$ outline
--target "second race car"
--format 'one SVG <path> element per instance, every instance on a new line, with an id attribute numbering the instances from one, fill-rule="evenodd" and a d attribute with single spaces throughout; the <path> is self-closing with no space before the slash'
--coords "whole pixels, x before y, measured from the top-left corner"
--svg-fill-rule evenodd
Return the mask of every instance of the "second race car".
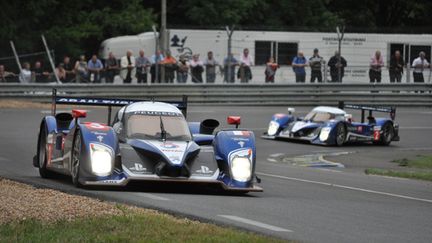
<path id="1" fill-rule="evenodd" d="M 319 106 L 313 109 L 304 117 L 297 117 L 293 115 L 294 109 L 289 107 L 288 114 L 279 113 L 273 115 L 268 127 L 267 132 L 261 137 L 267 139 L 287 139 L 308 141 L 313 144 L 326 145 L 333 145 L 340 146 L 347 143 L 358 142 L 366 142 L 383 145 L 388 145 L 393 141 L 399 141 L 398 129 L 399 127 L 395 121 L 396 108 L 391 108 L 357 105 L 346 105 L 341 101 L 338 107 Z M 361 122 L 354 122 L 351 114 L 347 114 L 344 109 L 354 109 L 361 110 L 362 114 Z M 374 111 L 387 113 L 391 114 L 389 118 L 376 118 L 372 115 Z M 369 115 L 365 122 L 365 111 L 369 111 Z"/>

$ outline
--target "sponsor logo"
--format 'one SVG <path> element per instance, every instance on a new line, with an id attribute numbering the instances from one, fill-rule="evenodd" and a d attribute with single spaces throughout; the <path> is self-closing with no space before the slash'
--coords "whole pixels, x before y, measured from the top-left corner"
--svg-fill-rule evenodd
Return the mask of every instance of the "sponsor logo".
<path id="1" fill-rule="evenodd" d="M 211 170 L 206 166 L 201 166 L 201 167 L 200 169 L 195 171 L 196 173 L 203 174 L 211 174 L 214 172 Z"/>
<path id="2" fill-rule="evenodd" d="M 100 135 L 96 137 L 100 143 L 101 142 L 102 142 L 104 137 Z"/>
<path id="3" fill-rule="evenodd" d="M 110 104 L 123 105 L 127 105 L 132 103 L 135 101 L 123 100 L 117 100 L 97 99 L 93 99 L 75 98 L 60 98 L 56 100 L 59 103 L 71 103 L 98 104 Z"/>
<path id="4" fill-rule="evenodd" d="M 240 141 L 238 142 L 239 146 L 243 148 L 245 143 L 246 142 Z"/>
<path id="5" fill-rule="evenodd" d="M 250 139 L 249 138 L 237 137 L 233 137 L 232 140 L 237 141 L 250 141 Z"/>
<path id="6" fill-rule="evenodd" d="M 133 171 L 134 172 L 144 172 L 148 170 L 144 167 L 143 167 L 141 163 L 134 163 L 134 166 L 129 168 L 129 170 Z"/>
<path id="7" fill-rule="evenodd" d="M 172 112 L 156 111 L 136 111 L 132 113 L 135 115 L 141 115 L 158 116 L 178 116 L 182 115 L 180 113 Z"/>
<path id="8" fill-rule="evenodd" d="M 164 143 L 160 144 L 160 147 L 167 149 L 175 149 L 179 147 L 179 146 L 173 143 Z"/>
<path id="9" fill-rule="evenodd" d="M 172 161 L 171 162 L 175 164 L 179 164 L 181 161 L 180 162 L 180 157 L 178 156 L 172 156 L 168 158 Z"/>
<path id="10" fill-rule="evenodd" d="M 87 122 L 83 123 L 87 129 L 92 130 L 108 131 L 109 130 L 109 126 L 104 125 L 104 124 L 92 122 Z"/>
<path id="11" fill-rule="evenodd" d="M 250 132 L 248 131 L 232 131 L 233 135 L 238 136 L 250 136 Z"/>
<path id="12" fill-rule="evenodd" d="M 380 140 L 380 131 L 379 130 L 375 130 L 374 133 L 374 139 L 375 141 Z"/>

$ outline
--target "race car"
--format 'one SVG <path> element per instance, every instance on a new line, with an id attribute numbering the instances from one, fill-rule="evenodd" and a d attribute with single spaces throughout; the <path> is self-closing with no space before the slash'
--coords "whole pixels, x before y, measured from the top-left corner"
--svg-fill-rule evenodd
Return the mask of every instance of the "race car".
<path id="1" fill-rule="evenodd" d="M 48 178 L 58 173 L 71 176 L 73 184 L 79 187 L 91 186 L 126 186 L 130 181 L 177 182 L 219 184 L 226 190 L 239 192 L 262 191 L 255 183 L 260 181 L 255 175 L 256 157 L 255 139 L 252 131 L 238 129 L 240 117 L 228 116 L 228 123 L 236 125 L 236 129 L 226 129 L 213 133 L 220 123 L 211 118 L 200 122 L 187 122 L 185 118 L 187 110 L 187 97 L 180 102 L 165 102 L 73 97 L 59 97 L 53 90 L 52 114 L 43 118 L 40 127 L 37 144 L 37 151 L 33 163 L 38 169 L 41 177 Z M 69 113 L 56 113 L 56 104 L 67 104 L 99 106 L 108 106 L 108 123 L 82 121 L 88 113 L 84 110 L 74 109 Z M 113 106 L 122 106 L 111 123 L 111 111 Z"/>
<path id="2" fill-rule="evenodd" d="M 383 145 L 388 145 L 393 141 L 399 141 L 398 129 L 398 125 L 395 121 L 396 109 L 392 108 L 369 106 L 344 104 L 344 102 L 339 102 L 338 108 L 335 107 L 321 106 L 316 107 L 304 117 L 297 117 L 293 115 L 296 109 L 288 108 L 288 114 L 277 113 L 273 115 L 267 130 L 262 137 L 266 139 L 277 139 L 300 140 L 309 142 L 312 144 L 340 146 L 347 143 L 360 142 L 366 142 Z M 361 110 L 361 122 L 354 122 L 351 114 L 347 114 L 344 109 L 352 109 Z M 390 114 L 390 118 L 376 118 L 372 115 L 374 111 L 388 113 Z M 365 111 L 370 112 L 365 123 Z"/>

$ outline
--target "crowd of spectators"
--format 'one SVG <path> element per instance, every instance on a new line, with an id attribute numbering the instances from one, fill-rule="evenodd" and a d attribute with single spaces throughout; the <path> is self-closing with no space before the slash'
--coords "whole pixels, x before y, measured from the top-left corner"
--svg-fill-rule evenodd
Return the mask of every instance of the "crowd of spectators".
<path id="1" fill-rule="evenodd" d="M 140 50 L 136 58 L 131 50 L 127 51 L 124 56 L 119 59 L 109 52 L 108 58 L 103 62 L 94 54 L 88 61 L 84 55 L 79 56 L 78 60 L 73 64 L 69 56 L 65 56 L 61 62 L 57 64 L 54 72 L 48 72 L 43 66 L 42 61 L 36 61 L 31 69 L 30 62 L 24 62 L 18 75 L 7 70 L 4 65 L 0 64 L 0 82 L 8 82 L 11 78 L 23 83 L 43 83 L 55 81 L 57 77 L 62 83 L 101 83 L 103 79 L 105 83 L 113 83 L 117 74 L 124 83 L 131 83 L 134 78 L 139 83 L 147 83 L 149 78 L 151 83 L 179 83 L 185 83 L 189 80 L 194 83 L 215 83 L 218 72 L 222 77 L 225 83 L 234 83 L 237 79 L 242 83 L 247 83 L 253 78 L 252 67 L 255 60 L 246 47 L 237 59 L 231 52 L 220 64 L 215 58 L 212 51 L 208 52 L 206 58 L 202 61 L 199 54 L 193 54 L 189 61 L 186 56 L 181 55 L 178 60 L 168 51 L 163 53 L 159 50 L 148 58 L 143 50 Z M 315 48 L 310 58 L 306 58 L 303 51 L 299 51 L 291 63 L 296 83 L 306 83 L 306 68 L 310 68 L 310 83 L 323 82 L 323 74 L 326 62 L 323 57 L 319 55 L 319 50 Z M 346 60 L 338 51 L 328 60 L 327 64 L 329 71 L 331 82 L 342 82 L 347 64 Z M 391 57 L 388 67 L 390 82 L 401 82 L 403 72 L 406 65 L 401 54 L 397 49 Z M 371 83 L 380 83 L 382 79 L 382 70 L 385 66 L 384 59 L 378 49 L 371 57 L 369 65 L 369 79 Z M 412 63 L 413 77 L 413 82 L 424 82 L 423 71 L 431 66 L 426 59 L 426 53 L 422 51 Z M 281 67 L 271 56 L 265 66 L 265 83 L 274 83 L 277 70 Z M 202 77 L 205 72 L 205 81 Z"/>

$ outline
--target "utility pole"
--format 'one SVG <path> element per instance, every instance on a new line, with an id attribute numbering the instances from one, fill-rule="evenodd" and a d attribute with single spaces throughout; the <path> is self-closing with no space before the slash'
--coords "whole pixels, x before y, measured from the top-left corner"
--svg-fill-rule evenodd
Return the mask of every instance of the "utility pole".
<path id="1" fill-rule="evenodd" d="M 60 84 L 61 83 L 63 82 L 60 81 L 55 69 L 55 65 L 52 57 L 50 52 L 45 38 L 44 35 L 41 35 L 43 43 L 45 47 L 48 57 L 49 61 L 50 61 L 51 67 L 53 71 L 54 75 L 56 79 L 56 82 Z"/>
<path id="2" fill-rule="evenodd" d="M 19 57 L 16 51 L 13 41 L 10 41 L 10 43 L 12 50 L 14 54 L 15 59 L 17 63 L 20 73 L 21 73 L 22 69 L 21 63 L 20 62 Z"/>
<path id="3" fill-rule="evenodd" d="M 338 38 L 338 54 L 339 52 L 338 59 L 338 82 L 340 83 L 342 78 L 341 75 L 342 64 L 341 61 L 341 44 L 344 36 L 345 26 L 342 26 L 342 33 L 340 30 L 339 26 L 337 26 L 336 30 Z"/>
<path id="4" fill-rule="evenodd" d="M 225 77 L 226 82 L 230 82 L 231 80 L 232 72 L 235 72 L 233 71 L 231 63 L 232 59 L 231 55 L 232 51 L 232 35 L 234 31 L 234 25 L 233 25 L 230 30 L 229 26 L 226 26 L 226 30 L 228 37 L 228 45 L 227 53 L 228 51 L 227 58 L 227 69 L 228 67 L 227 73 L 227 77 Z"/>

